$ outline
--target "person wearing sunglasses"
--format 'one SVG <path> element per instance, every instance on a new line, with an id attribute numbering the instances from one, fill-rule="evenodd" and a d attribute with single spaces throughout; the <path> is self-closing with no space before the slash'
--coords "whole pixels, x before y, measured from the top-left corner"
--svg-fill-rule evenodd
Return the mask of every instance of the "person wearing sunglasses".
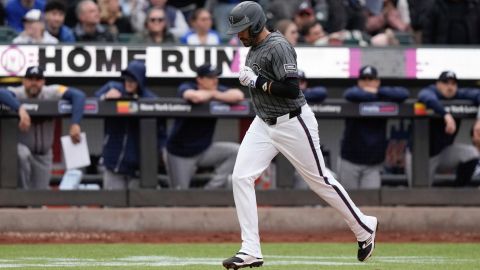
<path id="1" fill-rule="evenodd" d="M 155 7 L 148 10 L 146 18 L 144 24 L 144 31 L 138 33 L 131 39 L 130 43 L 153 43 L 158 44 L 173 43 L 177 42 L 175 36 L 170 32 L 168 23 L 166 17 L 165 10 L 162 8 Z"/>

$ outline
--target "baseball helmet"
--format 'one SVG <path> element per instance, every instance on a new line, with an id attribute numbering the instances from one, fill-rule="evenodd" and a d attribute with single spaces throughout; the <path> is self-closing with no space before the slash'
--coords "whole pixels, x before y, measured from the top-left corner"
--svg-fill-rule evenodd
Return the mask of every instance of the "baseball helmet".
<path id="1" fill-rule="evenodd" d="M 261 6 L 257 3 L 252 1 L 246 1 L 240 3 L 231 10 L 229 17 L 229 28 L 226 33 L 229 34 L 236 34 L 250 27 L 250 35 L 254 36 L 258 35 L 266 24 L 266 17 Z"/>

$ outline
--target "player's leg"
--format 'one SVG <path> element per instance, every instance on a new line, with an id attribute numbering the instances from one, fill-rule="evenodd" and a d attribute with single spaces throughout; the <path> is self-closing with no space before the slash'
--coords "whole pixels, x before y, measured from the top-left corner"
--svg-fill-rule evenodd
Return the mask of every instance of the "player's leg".
<path id="1" fill-rule="evenodd" d="M 341 179 L 343 187 L 346 189 L 356 189 L 360 188 L 361 168 L 361 166 L 353 163 L 341 158 L 339 158 L 338 167 L 338 171 L 339 179 Z"/>
<path id="2" fill-rule="evenodd" d="M 478 153 L 475 147 L 471 145 L 465 144 L 456 143 L 451 145 L 446 148 L 439 154 L 438 169 L 443 171 L 446 170 L 456 169 L 456 175 L 455 184 L 461 186 L 462 186 L 470 182 L 473 173 L 478 162 Z"/>
<path id="3" fill-rule="evenodd" d="M 32 187 L 31 180 L 31 162 L 32 156 L 31 152 L 27 146 L 23 144 L 19 143 L 17 146 L 17 151 L 18 173 L 18 180 L 20 188 L 29 189 Z"/>
<path id="4" fill-rule="evenodd" d="M 127 186 L 128 183 L 127 176 L 120 174 L 114 172 L 106 168 L 103 174 L 103 189 L 108 190 L 123 190 L 127 189 L 128 185 Z"/>
<path id="5" fill-rule="evenodd" d="M 232 174 L 235 162 L 239 147 L 239 143 L 229 142 L 214 142 L 208 149 L 201 154 L 198 161 L 198 167 L 215 167 L 215 174 L 205 187 L 207 189 L 212 189 L 225 187 L 228 177 Z"/>
<path id="6" fill-rule="evenodd" d="M 292 163 L 313 190 L 333 207 L 339 211 L 360 243 L 369 239 L 375 232 L 377 225 L 377 218 L 364 215 L 352 201 L 342 185 L 339 184 L 326 169 L 320 148 L 318 132 L 318 125 L 314 115 L 308 106 L 303 106 L 301 116 L 291 119 L 287 122 L 278 125 L 271 137 L 275 139 L 274 144 Z"/>
<path id="7" fill-rule="evenodd" d="M 242 244 L 240 252 L 258 258 L 262 258 L 258 226 L 258 219 L 256 198 L 254 182 L 267 167 L 278 152 L 272 144 L 271 139 L 268 134 L 267 125 L 260 119 L 256 117 L 249 128 L 240 146 L 235 165 L 232 177 L 233 191 L 237 214 L 241 229 Z"/>
<path id="8" fill-rule="evenodd" d="M 32 155 L 32 160 L 31 164 L 32 172 L 31 177 L 32 177 L 31 181 L 33 189 L 48 189 L 50 188 L 49 184 L 51 179 L 52 159 L 52 150 L 50 150 L 44 155 Z"/>
<path id="9" fill-rule="evenodd" d="M 375 165 L 362 165 L 362 171 L 363 171 L 359 187 L 361 189 L 377 189 L 381 187 L 381 175 L 380 173 L 382 168 L 382 164 L 379 164 Z M 342 183 L 343 185 L 343 181 L 342 179 Z"/>
<path id="10" fill-rule="evenodd" d="M 189 189 L 191 180 L 197 169 L 198 157 L 194 156 L 195 157 L 183 157 L 177 156 L 167 152 L 166 159 L 167 169 L 167 173 L 170 180 L 170 187 L 174 189 Z"/>

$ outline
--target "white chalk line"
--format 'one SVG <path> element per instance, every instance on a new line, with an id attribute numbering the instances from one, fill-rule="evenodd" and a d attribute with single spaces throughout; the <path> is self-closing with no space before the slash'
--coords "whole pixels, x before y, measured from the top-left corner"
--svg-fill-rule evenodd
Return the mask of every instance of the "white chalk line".
<path id="1" fill-rule="evenodd" d="M 66 267 L 70 268 L 81 267 L 147 267 L 178 266 L 201 265 L 220 265 L 223 258 L 202 258 L 184 257 L 162 256 L 129 256 L 129 257 L 109 259 L 73 258 L 59 258 L 29 257 L 10 259 L 0 259 L 0 268 L 33 268 Z M 265 255 L 267 265 L 277 265 L 281 266 L 292 265 L 344 266 L 369 266 L 381 264 L 448 264 L 471 263 L 480 263 L 480 259 L 464 259 L 435 256 L 376 256 L 368 263 L 364 263 L 356 262 L 354 257 L 350 256 L 294 256 L 272 255 Z"/>

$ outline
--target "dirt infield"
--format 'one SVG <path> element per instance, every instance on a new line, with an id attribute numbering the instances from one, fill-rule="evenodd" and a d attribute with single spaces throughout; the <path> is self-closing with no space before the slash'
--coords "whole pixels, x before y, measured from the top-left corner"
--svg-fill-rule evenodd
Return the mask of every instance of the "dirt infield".
<path id="1" fill-rule="evenodd" d="M 0 235 L 0 244 L 11 244 L 22 243 L 26 244 L 35 243 L 207 243 L 240 242 L 240 235 L 236 232 L 228 233 L 224 232 L 212 233 L 200 233 L 156 232 L 82 232 L 53 232 L 49 233 L 29 232 L 2 232 Z M 427 233 L 379 232 L 378 237 L 378 241 L 383 242 L 472 242 L 480 243 L 480 233 L 467 233 L 463 232 L 443 233 Z M 350 242 L 355 241 L 352 233 L 348 231 L 341 231 L 332 233 L 320 233 L 316 234 L 312 233 L 273 233 L 263 232 L 261 235 L 263 242 Z"/>

